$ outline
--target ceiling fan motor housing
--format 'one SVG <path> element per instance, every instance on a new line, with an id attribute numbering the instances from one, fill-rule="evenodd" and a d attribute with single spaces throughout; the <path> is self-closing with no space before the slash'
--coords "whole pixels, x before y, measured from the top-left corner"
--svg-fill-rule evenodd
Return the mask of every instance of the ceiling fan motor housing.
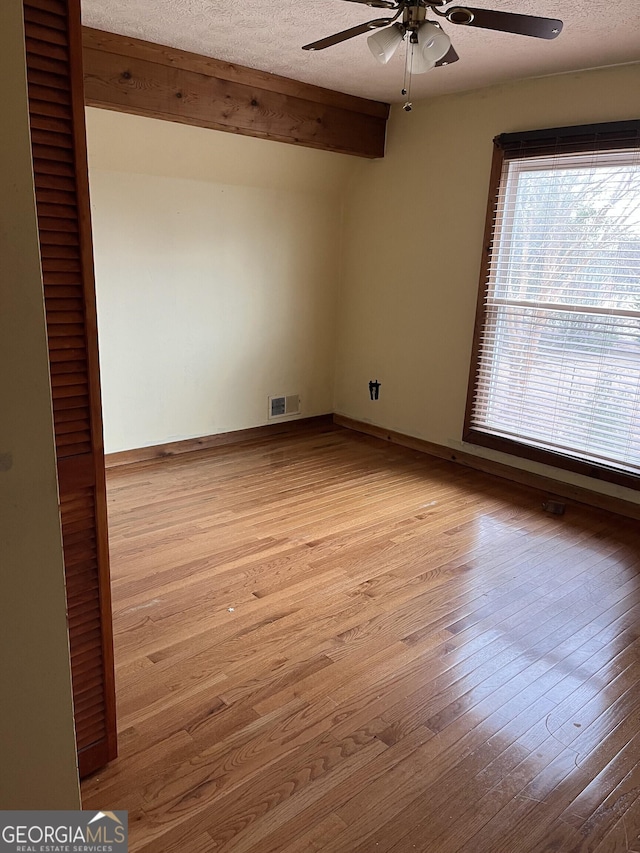
<path id="1" fill-rule="evenodd" d="M 412 30 L 417 30 L 421 23 L 425 21 L 427 12 L 425 7 L 420 5 L 412 5 L 404 8 L 403 15 L 403 22 L 406 28 Z"/>

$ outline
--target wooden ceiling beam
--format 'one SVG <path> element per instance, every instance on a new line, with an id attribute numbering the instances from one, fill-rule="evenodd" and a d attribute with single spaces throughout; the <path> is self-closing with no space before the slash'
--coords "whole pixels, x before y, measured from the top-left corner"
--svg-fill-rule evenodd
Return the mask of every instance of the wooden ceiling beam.
<path id="1" fill-rule="evenodd" d="M 370 158 L 383 158 L 389 105 L 341 93 L 215 59 L 136 39 L 84 27 L 83 32 L 85 99 L 87 105 L 315 148 Z"/>

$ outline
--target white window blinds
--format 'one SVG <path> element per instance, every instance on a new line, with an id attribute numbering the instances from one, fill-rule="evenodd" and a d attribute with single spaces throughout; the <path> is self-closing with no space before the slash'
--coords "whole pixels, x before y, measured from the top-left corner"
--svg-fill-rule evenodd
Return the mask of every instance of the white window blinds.
<path id="1" fill-rule="evenodd" d="M 483 312 L 475 358 L 475 376 L 469 421 L 473 435 L 493 436 L 636 475 L 640 474 L 640 148 L 635 146 L 579 153 L 549 152 L 540 144 L 520 158 L 513 148 L 504 159 L 494 214 Z"/>

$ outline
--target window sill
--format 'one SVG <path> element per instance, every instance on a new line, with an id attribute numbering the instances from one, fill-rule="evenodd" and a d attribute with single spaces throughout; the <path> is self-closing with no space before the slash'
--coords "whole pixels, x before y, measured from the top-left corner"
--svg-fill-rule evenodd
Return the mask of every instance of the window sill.
<path id="1" fill-rule="evenodd" d="M 464 441 L 475 445 L 485 447 L 511 455 L 548 465 L 602 481 L 611 483 L 635 490 L 640 490 L 640 476 L 573 456 L 548 450 L 474 429 L 468 429 L 463 436 Z"/>

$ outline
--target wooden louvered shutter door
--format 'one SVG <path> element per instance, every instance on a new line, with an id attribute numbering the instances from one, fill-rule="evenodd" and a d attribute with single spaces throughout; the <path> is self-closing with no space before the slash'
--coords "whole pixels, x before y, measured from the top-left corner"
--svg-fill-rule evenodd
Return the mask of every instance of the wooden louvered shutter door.
<path id="1" fill-rule="evenodd" d="M 25 28 L 32 147 L 48 335 L 65 566 L 75 719 L 80 775 L 87 775 L 116 756 L 115 699 L 104 463 L 97 341 L 97 331 L 85 134 L 80 9 L 78 0 L 24 0 Z"/>

